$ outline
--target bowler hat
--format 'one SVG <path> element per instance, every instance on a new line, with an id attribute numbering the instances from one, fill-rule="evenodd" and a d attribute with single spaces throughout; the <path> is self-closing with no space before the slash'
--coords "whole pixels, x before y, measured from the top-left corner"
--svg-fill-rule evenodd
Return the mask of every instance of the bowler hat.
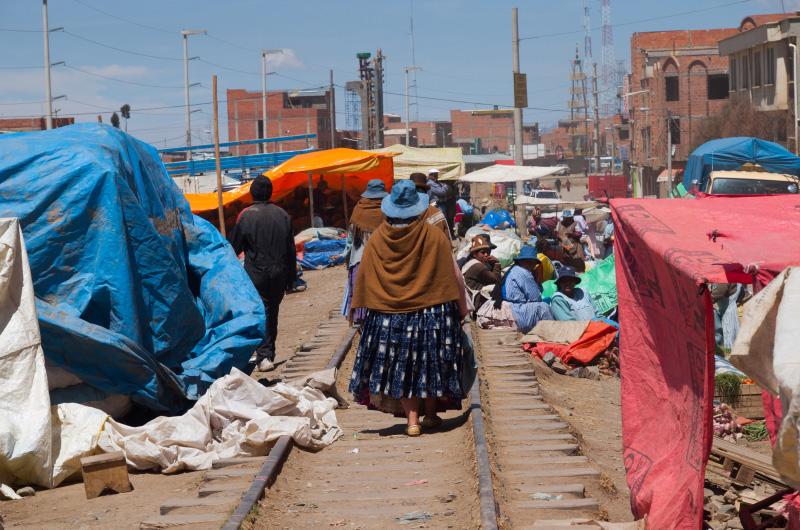
<path id="1" fill-rule="evenodd" d="M 424 212 L 429 206 L 429 200 L 427 194 L 419 193 L 414 183 L 409 180 L 401 180 L 393 185 L 391 193 L 382 199 L 381 208 L 385 215 L 392 218 L 403 219 L 415 217 Z"/>
<path id="2" fill-rule="evenodd" d="M 383 181 L 379 179 L 373 179 L 368 182 L 366 191 L 361 195 L 364 198 L 382 198 L 387 196 L 388 194 L 385 189 L 385 185 Z"/>
<path id="3" fill-rule="evenodd" d="M 408 179 L 414 182 L 418 190 L 427 192 L 431 188 L 427 183 L 427 178 L 424 174 L 416 172 L 418 173 L 412 173 Z"/>
<path id="4" fill-rule="evenodd" d="M 478 235 L 473 237 L 471 243 L 470 252 L 476 252 L 480 250 L 490 250 L 491 248 L 489 243 L 487 240 L 485 235 Z"/>

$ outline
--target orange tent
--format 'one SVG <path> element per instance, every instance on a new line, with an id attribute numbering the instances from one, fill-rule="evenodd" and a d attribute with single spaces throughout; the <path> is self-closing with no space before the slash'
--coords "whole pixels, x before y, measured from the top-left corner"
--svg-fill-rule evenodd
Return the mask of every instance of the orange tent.
<path id="1" fill-rule="evenodd" d="M 352 149 L 341 148 L 301 154 L 263 174 L 273 181 L 273 202 L 288 204 L 292 199 L 292 193 L 301 188 L 308 198 L 309 179 L 315 188 L 323 178 L 326 182 L 332 197 L 343 198 L 337 202 L 341 206 L 347 198 L 347 209 L 343 212 L 346 217 L 367 187 L 368 180 L 379 179 L 385 183 L 387 191 L 391 189 L 394 174 L 392 158 L 396 153 L 371 153 Z M 249 192 L 250 182 L 223 194 L 224 213 L 227 227 L 232 228 L 240 212 L 253 202 Z M 216 192 L 204 194 L 186 194 L 193 212 L 218 226 L 217 215 L 218 200 Z M 289 213 L 292 217 L 308 215 L 308 207 L 306 198 L 304 212 L 297 208 Z M 338 196 L 337 191 L 341 193 L 344 188 L 344 194 Z"/>

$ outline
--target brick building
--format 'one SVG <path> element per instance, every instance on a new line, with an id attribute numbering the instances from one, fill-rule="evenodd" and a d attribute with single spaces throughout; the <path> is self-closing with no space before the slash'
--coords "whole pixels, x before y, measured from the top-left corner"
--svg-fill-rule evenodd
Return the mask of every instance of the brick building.
<path id="1" fill-rule="evenodd" d="M 465 154 L 483 154 L 496 152 L 510 154 L 510 147 L 514 142 L 513 110 L 496 110 L 475 110 L 471 111 L 459 110 L 451 110 L 452 138 L 452 144 L 461 146 Z M 538 124 L 523 125 L 523 144 L 539 144 Z"/>
<path id="2" fill-rule="evenodd" d="M 266 152 L 287 151 L 304 149 L 308 146 L 324 149 L 332 149 L 330 134 L 331 128 L 330 91 L 326 89 L 307 89 L 290 91 L 267 92 L 267 138 L 275 138 L 311 134 L 317 134 L 316 138 L 311 139 L 308 143 L 304 140 L 285 141 L 266 144 Z M 262 92 L 251 92 L 241 89 L 228 89 L 227 94 L 228 137 L 231 142 L 261 139 L 263 129 Z M 231 147 L 233 156 L 241 156 L 263 152 L 258 144 Z"/>
<path id="3" fill-rule="evenodd" d="M 22 132 L 29 132 L 46 130 L 46 120 L 43 116 L 39 118 L 0 118 L 0 134 L 4 134 Z M 74 117 L 60 117 L 62 118 L 53 117 L 53 128 L 58 128 L 76 123 Z"/>
<path id="4" fill-rule="evenodd" d="M 452 124 L 447 121 L 415 121 L 410 123 L 409 140 L 410 146 L 415 147 L 450 147 L 453 145 L 452 136 Z M 399 117 L 392 115 L 387 115 L 383 121 L 387 129 L 384 133 L 384 142 L 386 146 L 397 144 L 405 144 L 405 136 L 406 124 L 401 121 Z"/>
<path id="5" fill-rule="evenodd" d="M 655 182 L 658 175 L 667 165 L 667 111 L 672 115 L 671 128 L 674 151 L 673 160 L 679 163 L 687 160 L 698 121 L 718 111 L 729 97 L 728 82 L 728 59 L 719 55 L 718 41 L 739 32 L 737 28 L 694 30 L 636 33 L 631 37 L 631 75 L 629 105 L 629 125 L 631 129 L 631 163 L 637 171 L 643 195 L 656 194 Z"/>

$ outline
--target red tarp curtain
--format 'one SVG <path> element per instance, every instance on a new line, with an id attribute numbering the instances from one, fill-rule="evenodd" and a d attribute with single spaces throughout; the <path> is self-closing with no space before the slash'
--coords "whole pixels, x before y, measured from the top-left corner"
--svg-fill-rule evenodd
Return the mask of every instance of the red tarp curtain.
<path id="1" fill-rule="evenodd" d="M 714 376 L 713 347 L 713 311 L 706 283 L 754 283 L 759 290 L 788 265 L 800 265 L 800 197 L 794 195 L 741 197 L 701 196 L 696 199 L 621 199 L 610 201 L 615 229 L 616 269 L 621 331 L 623 450 L 633 515 L 638 519 L 647 514 L 649 528 L 695 530 L 702 528 L 703 481 L 712 438 L 711 420 Z"/>

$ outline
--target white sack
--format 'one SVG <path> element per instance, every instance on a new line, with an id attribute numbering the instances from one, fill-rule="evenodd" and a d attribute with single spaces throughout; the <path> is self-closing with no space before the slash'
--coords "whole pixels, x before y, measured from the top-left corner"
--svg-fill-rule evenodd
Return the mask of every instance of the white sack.
<path id="1" fill-rule="evenodd" d="M 490 236 L 492 244 L 497 245 L 497 248 L 491 250 L 491 255 L 497 257 L 501 265 L 504 269 L 512 264 L 514 258 L 518 256 L 521 250 L 523 243 L 520 237 L 513 233 L 513 229 L 505 230 L 485 230 L 483 225 L 478 225 L 468 230 L 456 254 L 456 259 L 461 259 L 469 253 L 472 238 L 477 235 L 486 234 Z"/>
<path id="2" fill-rule="evenodd" d="M 16 480 L 52 488 L 50 405 L 44 360 L 35 305 L 33 286 L 27 255 L 18 219 L 0 218 L 0 483 L 10 484 Z"/>
<path id="3" fill-rule="evenodd" d="M 795 488 L 800 488 L 800 356 L 797 351 L 800 340 L 800 276 L 797 268 L 789 267 L 745 305 L 741 326 L 729 361 L 771 394 L 780 397 L 783 411 L 783 419 L 773 451 L 773 465 L 786 483 Z"/>
<path id="4" fill-rule="evenodd" d="M 290 435 L 298 445 L 315 449 L 328 445 L 341 436 L 342 432 L 337 425 L 335 416 L 336 400 L 323 395 L 324 384 L 299 387 L 281 382 L 268 388 L 234 368 L 230 374 L 214 382 L 204 396 L 185 414 L 179 417 L 159 417 L 140 427 L 128 427 L 109 419 L 99 439 L 99 447 L 105 451 L 124 451 L 128 465 L 138 469 L 151 469 L 171 473 L 185 469 L 194 470 L 209 469 L 214 459 L 266 455 L 276 439 L 283 435 Z M 319 372 L 320 377 L 311 379 L 334 381 L 329 371 Z"/>

